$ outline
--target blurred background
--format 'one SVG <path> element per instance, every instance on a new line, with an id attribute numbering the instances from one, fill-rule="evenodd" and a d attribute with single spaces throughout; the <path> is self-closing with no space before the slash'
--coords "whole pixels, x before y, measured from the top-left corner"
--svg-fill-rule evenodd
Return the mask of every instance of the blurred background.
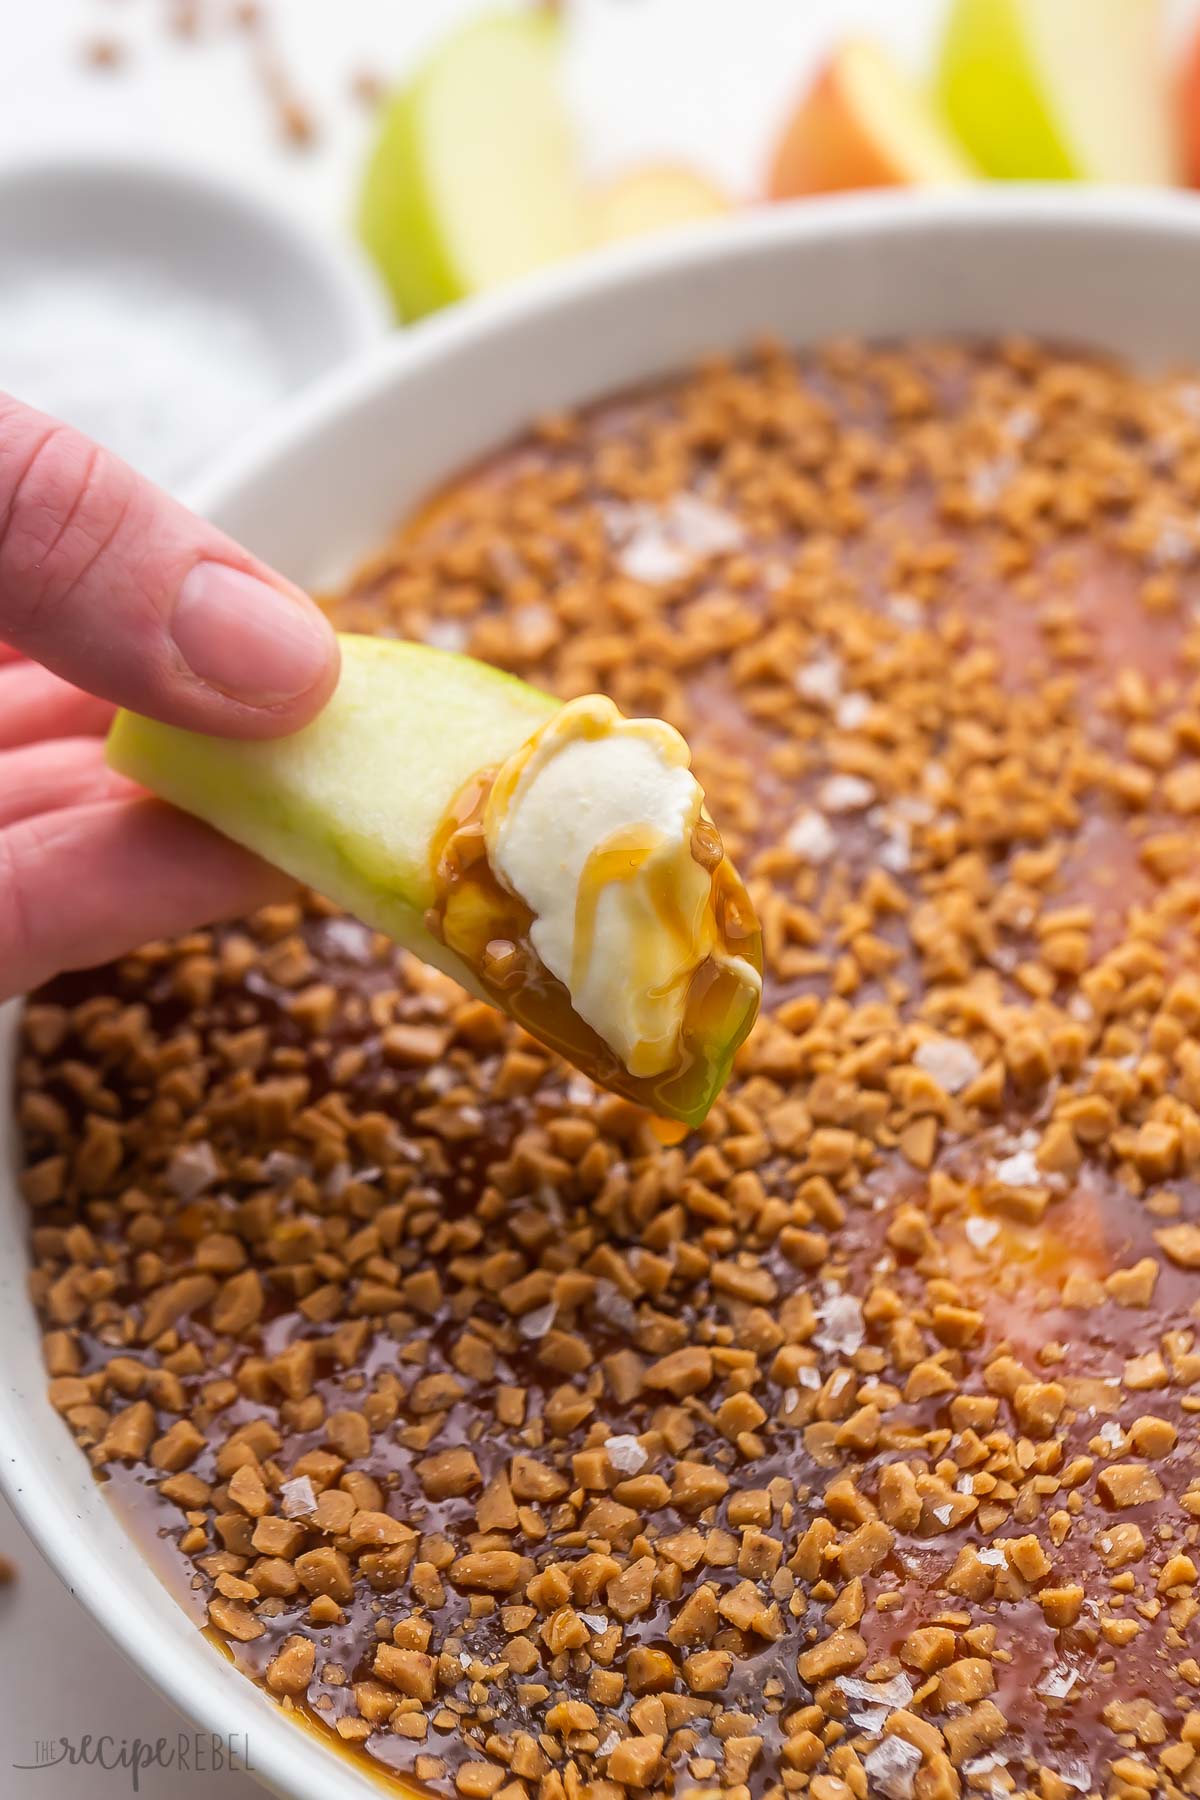
<path id="1" fill-rule="evenodd" d="M 8 0 L 0 65 L 0 384 L 71 418 L 177 489 L 299 385 L 385 329 L 613 241 L 846 188 L 952 186 L 1009 177 L 1169 185 L 1200 182 L 1200 11 L 1195 0 L 336 0 Z M 192 193 L 161 187 L 177 169 L 198 171 L 261 207 L 235 228 Z M 153 193 L 135 178 L 152 170 L 161 178 Z"/>
<path id="2" fill-rule="evenodd" d="M 419 318 L 619 239 L 663 232 L 850 187 L 951 186 L 1017 178 L 1200 186 L 1200 7 L 1195 0 L 568 0 L 558 5 L 470 0 L 4 0 L 0 71 L 0 385 L 74 420 L 179 491 L 311 378 Z M 126 1768 L 32 1768 L 40 1739 L 174 1735 L 175 1718 L 114 1655 L 2 1509 L 0 1548 L 15 1578 L 0 1585 L 0 1795 L 111 1800 L 131 1792 Z M 179 1771 L 142 1777 L 148 1800 L 243 1800 L 260 1791 L 246 1775 Z"/>

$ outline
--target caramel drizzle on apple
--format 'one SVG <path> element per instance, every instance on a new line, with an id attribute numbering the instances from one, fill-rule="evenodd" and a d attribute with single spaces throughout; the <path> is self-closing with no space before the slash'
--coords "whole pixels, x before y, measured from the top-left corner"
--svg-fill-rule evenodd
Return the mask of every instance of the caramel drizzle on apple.
<path id="1" fill-rule="evenodd" d="M 435 898 L 424 919 L 431 934 L 462 958 L 495 1005 L 602 1085 L 626 1096 L 664 1119 L 664 1142 L 678 1141 L 671 1119 L 696 1110 L 698 1099 L 712 1083 L 714 1069 L 749 1032 L 758 1011 L 758 995 L 729 963 L 740 961 L 762 973 L 762 935 L 747 889 L 726 856 L 717 827 L 704 817 L 692 831 L 691 858 L 711 876 L 710 901 L 721 953 L 708 956 L 694 971 L 688 987 L 675 1067 L 653 1077 L 634 1077 L 607 1043 L 575 1011 L 568 988 L 544 966 L 529 937 L 535 917 L 526 903 L 500 883 L 487 856 L 483 817 L 498 771 L 489 767 L 473 775 L 454 798 L 430 845 Z M 593 849 L 581 880 L 576 919 L 576 960 L 582 966 L 592 954 L 600 894 L 608 884 L 640 867 L 655 846 L 633 832 Z M 659 927 L 682 944 L 684 923 L 666 883 L 654 897 Z M 614 979 L 638 980 L 635 971 L 614 971 Z"/>

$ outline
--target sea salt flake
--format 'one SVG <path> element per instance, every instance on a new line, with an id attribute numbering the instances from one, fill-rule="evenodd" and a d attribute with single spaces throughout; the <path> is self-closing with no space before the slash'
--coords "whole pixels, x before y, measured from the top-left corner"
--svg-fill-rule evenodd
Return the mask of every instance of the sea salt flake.
<path id="1" fill-rule="evenodd" d="M 1049 1671 L 1037 1684 L 1036 1692 L 1047 1698 L 1066 1699 L 1079 1680 L 1078 1671 L 1059 1665 Z"/>
<path id="2" fill-rule="evenodd" d="M 977 1553 L 978 1561 L 990 1567 L 1001 1567 L 1006 1565 L 1006 1557 L 1004 1551 L 996 1546 L 991 1545 L 981 1548 Z"/>
<path id="3" fill-rule="evenodd" d="M 971 471 L 968 477 L 968 484 L 973 497 L 981 505 L 990 505 L 1001 497 L 1017 470 L 1017 463 L 1010 457 L 1001 457 L 992 462 L 979 465 Z"/>
<path id="4" fill-rule="evenodd" d="M 516 608 L 510 616 L 511 629 L 519 645 L 524 649 L 540 645 L 545 639 L 547 631 L 552 631 L 555 625 L 555 616 L 549 607 L 540 602 L 532 602 Z"/>
<path id="5" fill-rule="evenodd" d="M 1005 429 L 1008 435 L 1019 442 L 1027 441 L 1037 429 L 1039 424 L 1039 416 L 1032 408 L 1022 407 L 1014 410 L 1005 421 Z"/>
<path id="6" fill-rule="evenodd" d="M 956 1094 L 978 1077 L 982 1070 L 982 1064 L 967 1044 L 955 1038 L 937 1037 L 920 1044 L 913 1056 L 913 1062 L 929 1074 L 947 1094 Z"/>
<path id="7" fill-rule="evenodd" d="M 1005 1186 L 1019 1187 L 1039 1184 L 1042 1176 L 1035 1157 L 1028 1149 L 1021 1148 L 997 1164 L 994 1171 L 995 1179 Z"/>
<path id="8" fill-rule="evenodd" d="M 309 1516 L 316 1511 L 317 1498 L 310 1477 L 300 1476 L 282 1483 L 280 1489 L 283 1513 L 286 1518 L 293 1519 Z"/>
<path id="9" fill-rule="evenodd" d="M 911 833 L 909 828 L 904 822 L 897 822 L 889 828 L 889 834 L 879 849 L 879 860 L 882 866 L 892 873 L 901 874 L 907 872 L 911 864 Z"/>
<path id="10" fill-rule="evenodd" d="M 637 1314 L 632 1302 L 608 1278 L 601 1278 L 597 1281 L 593 1296 L 593 1309 L 596 1314 L 617 1329 L 632 1334 L 637 1326 Z"/>
<path id="11" fill-rule="evenodd" d="M 353 1178 L 349 1163 L 341 1162 L 336 1164 L 324 1180 L 323 1191 L 328 1198 L 335 1200 L 340 1199 Z"/>
<path id="12" fill-rule="evenodd" d="M 218 1179 L 220 1172 L 213 1150 L 207 1141 L 182 1146 L 171 1157 L 164 1174 L 165 1184 L 176 1197 L 189 1201 L 199 1196 Z"/>
<path id="13" fill-rule="evenodd" d="M 887 1681 L 871 1682 L 854 1676 L 842 1676 L 837 1678 L 837 1685 L 849 1700 L 866 1700 L 874 1705 L 885 1706 L 891 1709 L 906 1708 L 912 1701 L 915 1689 L 907 1675 L 900 1673 Z"/>
<path id="14" fill-rule="evenodd" d="M 607 1630 L 609 1622 L 607 1615 L 583 1612 L 578 1615 L 593 1634 L 600 1634 Z"/>
<path id="15" fill-rule="evenodd" d="M 1001 1753 L 991 1753 L 974 1759 L 971 1763 L 963 1765 L 962 1773 L 972 1785 L 1002 1800 L 1011 1792 L 1011 1783 L 1006 1777 L 1007 1760 Z"/>
<path id="16" fill-rule="evenodd" d="M 849 774 L 835 774 L 826 779 L 818 793 L 818 799 L 822 807 L 831 812 L 843 812 L 860 811 L 869 806 L 875 797 L 875 790 L 872 784 L 857 776 Z"/>
<path id="17" fill-rule="evenodd" d="M 921 1750 L 898 1735 L 886 1739 L 867 1754 L 863 1764 L 871 1792 L 884 1796 L 886 1800 L 911 1800 L 915 1775 L 923 1760 Z"/>
<path id="18" fill-rule="evenodd" d="M 796 1379 L 800 1386 L 812 1390 L 820 1389 L 821 1381 L 819 1371 L 811 1365 L 804 1365 L 798 1369 Z"/>
<path id="19" fill-rule="evenodd" d="M 460 620 L 448 618 L 435 618 L 429 622 L 422 635 L 424 643 L 431 647 L 451 652 L 460 653 L 465 650 L 469 641 L 468 627 Z"/>
<path id="20" fill-rule="evenodd" d="M 745 533 L 739 521 L 730 513 L 698 495 L 686 492 L 676 495 L 667 509 L 671 527 L 681 541 L 698 555 L 710 555 L 739 548 L 745 542 Z"/>
<path id="21" fill-rule="evenodd" d="M 618 558 L 618 566 L 625 575 L 646 585 L 653 586 L 667 585 L 687 574 L 691 566 L 691 559 L 653 526 L 646 526 L 633 535 L 625 544 Z"/>
<path id="22" fill-rule="evenodd" d="M 854 692 L 845 695 L 839 700 L 835 710 L 835 722 L 840 729 L 850 731 L 856 730 L 865 723 L 871 712 L 872 702 L 866 694 Z"/>
<path id="23" fill-rule="evenodd" d="M 810 808 L 798 815 L 786 833 L 784 842 L 787 848 L 811 863 L 817 864 L 826 862 L 835 853 L 837 841 L 836 836 L 823 814 Z"/>
<path id="24" fill-rule="evenodd" d="M 630 1434 L 621 1434 L 604 1440 L 604 1447 L 614 1467 L 624 1474 L 634 1474 L 644 1467 L 648 1460 L 647 1454 L 636 1437 Z"/>
<path id="25" fill-rule="evenodd" d="M 532 1340 L 540 1339 L 548 1333 L 553 1325 L 557 1309 L 556 1302 L 550 1301 L 543 1306 L 523 1315 L 518 1323 L 518 1329 L 522 1337 Z"/>
<path id="26" fill-rule="evenodd" d="M 1196 554 L 1196 534 L 1191 527 L 1180 521 L 1166 520 L 1160 525 L 1150 546 L 1149 559 L 1157 567 L 1177 566 L 1190 562 Z"/>
<path id="27" fill-rule="evenodd" d="M 882 1730 L 891 1714 L 887 1707 L 877 1707 L 863 1706 L 857 1709 L 852 1705 L 849 1710 L 849 1715 L 853 1723 L 861 1730 L 872 1736 L 878 1736 Z"/>
<path id="28" fill-rule="evenodd" d="M 813 1340 L 820 1349 L 852 1356 L 862 1345 L 865 1335 L 861 1303 L 854 1295 L 836 1292 L 816 1311 L 823 1327 Z"/>
<path id="29" fill-rule="evenodd" d="M 911 627 L 920 623 L 923 617 L 923 610 L 919 602 L 911 596 L 903 593 L 895 593 L 888 596 L 885 603 L 890 614 L 898 622 Z"/>
<path id="30" fill-rule="evenodd" d="M 620 571 L 631 579 L 650 586 L 667 585 L 687 575 L 692 561 L 650 516 L 635 526 L 620 549 L 617 560 Z"/>
<path id="31" fill-rule="evenodd" d="M 933 1515 L 941 1525 L 948 1526 L 953 1518 L 955 1509 L 951 1503 L 938 1506 L 934 1506 L 931 1510 Z"/>
<path id="32" fill-rule="evenodd" d="M 832 709 L 841 694 L 841 663 L 835 656 L 826 655 L 818 657 L 798 670 L 794 677 L 794 687 L 801 698 Z"/>
<path id="33" fill-rule="evenodd" d="M 978 1216 L 970 1216 L 965 1221 L 964 1232 L 970 1244 L 977 1250 L 985 1249 L 999 1234 L 1001 1228 L 998 1221 Z"/>
<path id="34" fill-rule="evenodd" d="M 686 575 L 698 564 L 712 556 L 735 549 L 743 543 L 743 531 L 735 518 L 696 495 L 684 493 L 675 497 L 666 507 L 658 508 L 645 503 L 609 508 L 606 521 L 617 552 L 618 566 L 627 577 L 651 585 L 667 584 Z"/>
<path id="35" fill-rule="evenodd" d="M 1093 1784 L 1091 1766 L 1082 1758 L 1068 1758 L 1059 1763 L 1056 1771 L 1063 1781 L 1078 1791 L 1087 1792 Z"/>
<path id="36" fill-rule="evenodd" d="M 361 966 L 368 965 L 372 960 L 372 950 L 374 935 L 371 929 L 357 920 L 349 918 L 332 918 L 325 922 L 321 936 L 326 950 L 343 959 Z"/>
<path id="37" fill-rule="evenodd" d="M 311 1175 L 312 1166 L 308 1159 L 277 1149 L 269 1152 L 263 1162 L 263 1173 L 272 1186 L 285 1189 L 299 1179 Z"/>
<path id="38" fill-rule="evenodd" d="M 1104 1423 L 1097 1434 L 1100 1439 L 1109 1447 L 1114 1449 L 1124 1442 L 1124 1432 L 1121 1426 L 1114 1421 L 1109 1420 Z"/>

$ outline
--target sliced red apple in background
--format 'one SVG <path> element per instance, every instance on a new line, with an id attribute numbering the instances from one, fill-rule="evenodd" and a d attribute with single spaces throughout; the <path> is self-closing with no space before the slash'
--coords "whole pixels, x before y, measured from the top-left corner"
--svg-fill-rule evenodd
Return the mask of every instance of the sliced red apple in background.
<path id="1" fill-rule="evenodd" d="M 821 192 L 903 185 L 955 185 L 969 181 L 976 172 L 917 88 L 879 47 L 865 40 L 850 40 L 833 53 L 790 118 L 773 154 L 767 188 L 773 200 Z"/>
<path id="2" fill-rule="evenodd" d="M 1198 27 L 1185 54 L 1177 80 L 1176 95 L 1179 147 L 1182 179 L 1191 187 L 1200 187 L 1200 27 Z"/>

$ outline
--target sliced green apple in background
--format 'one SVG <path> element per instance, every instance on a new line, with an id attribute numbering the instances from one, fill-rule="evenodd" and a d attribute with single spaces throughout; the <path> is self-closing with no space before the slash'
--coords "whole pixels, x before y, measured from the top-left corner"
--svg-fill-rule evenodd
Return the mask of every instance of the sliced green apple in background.
<path id="1" fill-rule="evenodd" d="M 387 283 L 399 316 L 408 320 L 571 255 L 587 244 L 586 209 L 561 82 L 561 24 L 545 9 L 483 16 L 445 40 L 387 104 L 365 178 L 358 214 L 360 235 Z"/>
<path id="2" fill-rule="evenodd" d="M 109 733 L 108 760 L 115 769 L 211 825 L 346 909 L 505 1011 L 596 1079 L 666 1116 L 694 1125 L 703 1120 L 728 1075 L 734 1052 L 753 1022 L 754 1007 L 732 1006 L 705 1025 L 703 1043 L 690 1043 L 678 1069 L 647 1081 L 632 1078 L 591 1029 L 538 986 L 504 995 L 484 986 L 468 962 L 428 929 L 425 916 L 436 897 L 432 854 L 435 837 L 461 790 L 473 776 L 510 758 L 558 708 L 559 702 L 514 677 L 465 656 L 397 640 L 343 635 L 341 677 L 332 699 L 312 723 L 286 738 L 250 742 L 211 738 L 121 712 Z M 626 978 L 626 970 L 613 969 L 613 982 Z"/>
<path id="3" fill-rule="evenodd" d="M 995 177 L 1159 184 L 1175 179 L 1171 113 L 1164 74 L 1163 15 L 1157 0 L 951 0 L 938 58 L 935 90 L 946 117 L 985 173 Z"/>

